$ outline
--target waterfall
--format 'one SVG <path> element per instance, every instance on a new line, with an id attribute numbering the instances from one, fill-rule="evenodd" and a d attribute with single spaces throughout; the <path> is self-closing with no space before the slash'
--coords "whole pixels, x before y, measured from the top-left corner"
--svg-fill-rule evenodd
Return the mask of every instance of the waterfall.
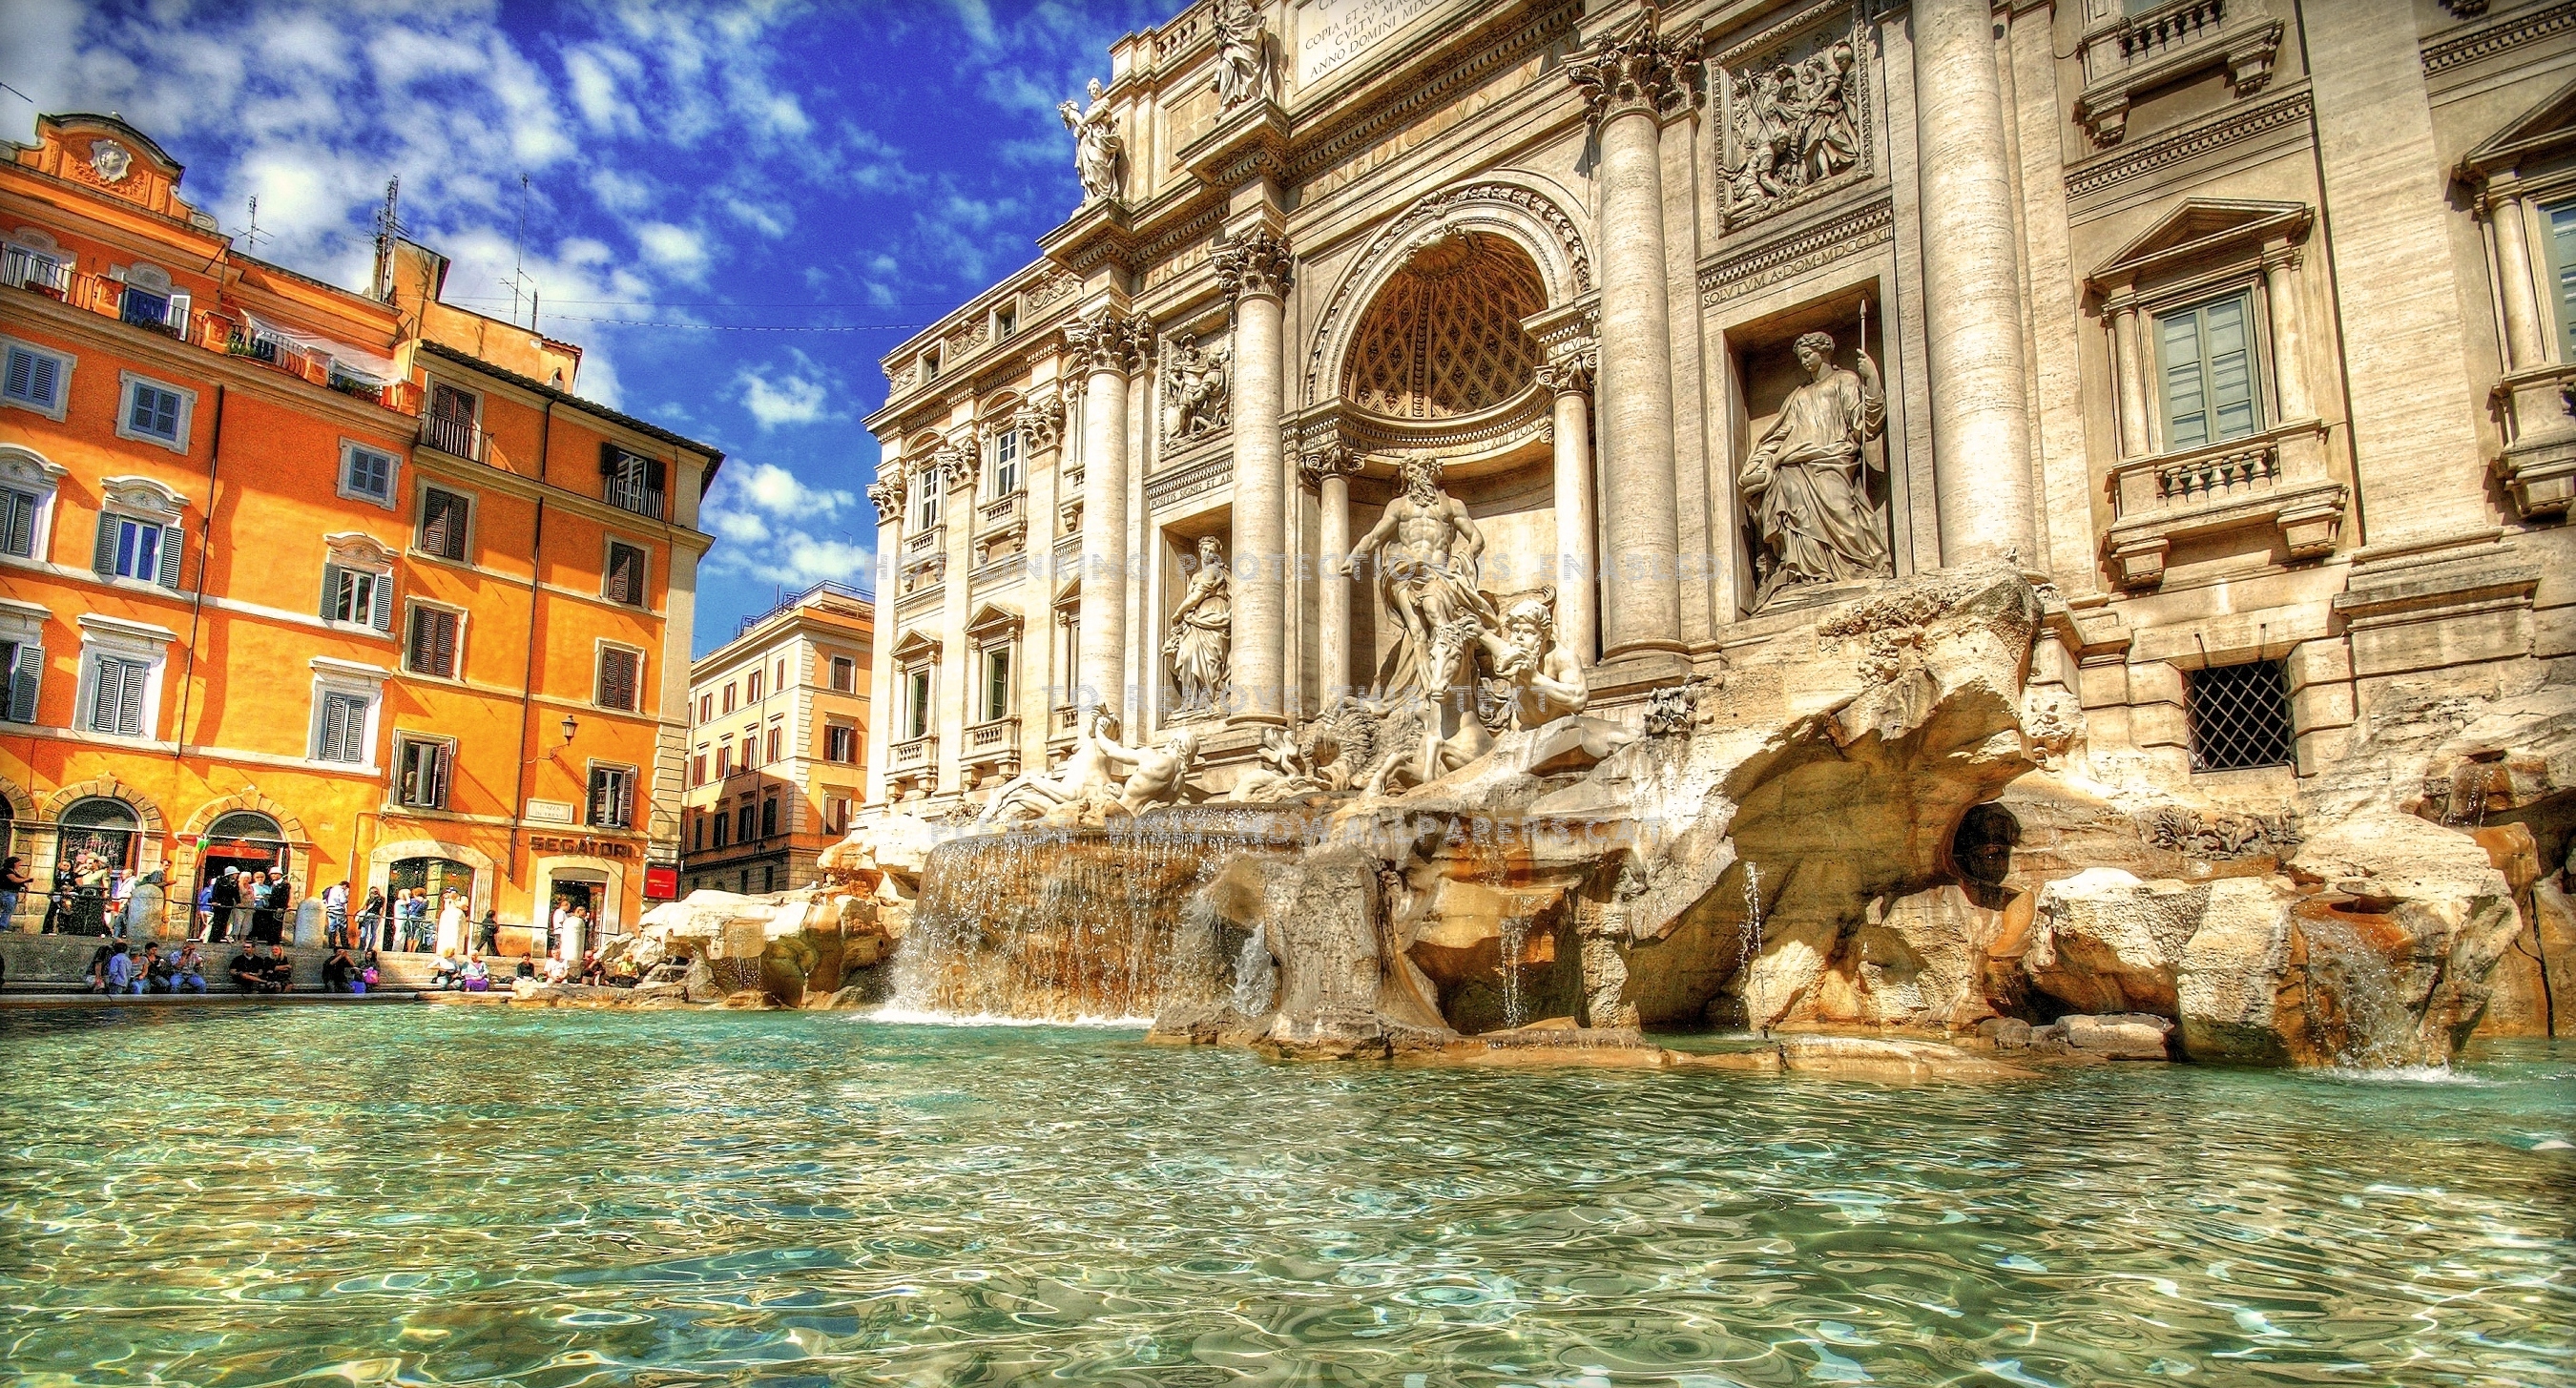
<path id="1" fill-rule="evenodd" d="M 1213 914 L 1201 891 L 1236 850 L 1265 846 L 1271 826 L 1233 810 L 1164 811 L 1098 829 L 1019 828 L 958 839 L 933 850 L 909 930 L 895 953 L 890 1012 L 1035 1020 L 1144 1019 L 1175 1003 L 1214 1003 L 1227 996 L 1226 968 Z"/>
<path id="2" fill-rule="evenodd" d="M 1501 921 L 1500 943 L 1504 976 L 1504 1024 L 1506 1029 L 1517 1029 L 1527 1023 L 1523 956 L 1530 919 L 1516 914 Z"/>
<path id="3" fill-rule="evenodd" d="M 1743 890 L 1748 913 L 1747 923 L 1739 938 L 1737 973 L 1740 978 L 1748 962 L 1759 956 L 1762 945 L 1763 921 L 1763 904 L 1760 892 L 1759 865 L 1747 859 Z"/>
<path id="4" fill-rule="evenodd" d="M 1270 1012 L 1275 999 L 1276 985 L 1275 969 L 1266 940 L 1266 925 L 1257 922 L 1237 957 L 1231 999 L 1235 1012 L 1247 1018 L 1258 1018 Z"/>
<path id="5" fill-rule="evenodd" d="M 2307 945 L 2307 1009 L 2310 1034 L 2339 1069 L 2374 1070 L 2401 1067 L 2418 1061 L 2415 1024 L 2386 958 L 2352 923 L 2317 917 L 2302 922 Z"/>

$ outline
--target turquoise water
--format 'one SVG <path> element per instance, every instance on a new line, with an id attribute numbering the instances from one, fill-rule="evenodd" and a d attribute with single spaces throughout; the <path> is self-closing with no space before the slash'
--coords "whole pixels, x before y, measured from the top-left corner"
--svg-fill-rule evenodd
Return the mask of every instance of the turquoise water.
<path id="1" fill-rule="evenodd" d="M 2576 1151 L 2535 1148 L 2576 1139 L 2576 1047 L 2496 1049 L 2441 1083 L 2167 1068 L 2091 1070 L 2018 1086 L 1904 1089 L 1703 1072 L 1469 1072 L 1265 1063 L 1240 1053 L 1147 1048 L 1130 1032 L 881 1025 L 844 1014 L 612 1014 L 434 1008 L 0 1015 L 0 1376 L 23 1382 L 672 1384 L 701 1382 L 1553 1384 L 2538 1384 L 2575 1375 Z"/>

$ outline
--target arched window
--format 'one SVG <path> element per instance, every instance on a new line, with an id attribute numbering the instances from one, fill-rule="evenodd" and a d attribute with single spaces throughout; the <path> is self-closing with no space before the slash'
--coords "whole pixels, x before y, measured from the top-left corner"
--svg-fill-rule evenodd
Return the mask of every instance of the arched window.
<path id="1" fill-rule="evenodd" d="M 95 854 L 115 869 L 131 868 L 141 825 L 139 815 L 129 804 L 109 797 L 90 797 L 72 803 L 59 818 L 61 837 L 57 861 L 67 868 L 72 867 L 83 853 Z"/>
<path id="2" fill-rule="evenodd" d="M 218 817 L 207 830 L 208 837 L 214 839 L 250 839 L 282 841 L 282 829 L 272 817 L 256 811 L 233 811 Z"/>

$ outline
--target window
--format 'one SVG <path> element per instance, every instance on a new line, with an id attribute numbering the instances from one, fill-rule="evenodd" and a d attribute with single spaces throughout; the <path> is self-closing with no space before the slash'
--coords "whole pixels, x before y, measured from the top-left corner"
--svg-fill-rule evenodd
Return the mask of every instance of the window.
<path id="1" fill-rule="evenodd" d="M 741 842 L 750 842 L 754 837 L 755 809 L 753 804 L 747 797 L 739 807 L 736 816 L 736 839 Z"/>
<path id="2" fill-rule="evenodd" d="M 366 727 L 372 699 L 353 693 L 325 691 L 318 717 L 315 756 L 318 760 L 363 765 L 368 759 Z"/>
<path id="3" fill-rule="evenodd" d="M 747 696 L 749 702 L 759 702 L 764 696 L 764 676 L 762 672 L 755 670 L 746 678 Z"/>
<path id="4" fill-rule="evenodd" d="M 144 705 L 151 668 L 149 662 L 102 655 L 94 658 L 91 694 L 88 706 L 83 712 L 82 727 L 86 731 L 119 736 L 135 737 L 144 736 Z"/>
<path id="5" fill-rule="evenodd" d="M 913 489 L 914 495 L 912 527 L 915 532 L 923 531 L 940 524 L 943 483 L 938 469 L 927 469 L 915 475 Z"/>
<path id="6" fill-rule="evenodd" d="M 370 627 L 389 634 L 392 627 L 392 576 L 388 573 L 327 564 L 324 568 L 321 615 L 328 621 Z"/>
<path id="7" fill-rule="evenodd" d="M 2193 307 L 2154 316 L 2165 421 L 2165 452 L 2177 452 L 2256 433 L 2262 427 L 2256 393 L 2250 294 L 2240 293 Z"/>
<path id="8" fill-rule="evenodd" d="M 120 436 L 154 443 L 182 452 L 186 452 L 193 393 L 127 373 L 116 433 Z"/>
<path id="9" fill-rule="evenodd" d="M 1016 304 L 1003 304 L 994 308 L 992 320 L 992 335 L 995 340 L 1007 339 L 1016 333 L 1019 324 Z"/>
<path id="10" fill-rule="evenodd" d="M 427 410 L 423 417 L 422 440 L 432 446 L 457 457 L 479 460 L 478 399 L 471 393 L 446 384 L 431 383 Z"/>
<path id="11" fill-rule="evenodd" d="M 612 601 L 643 607 L 648 601 L 647 576 L 648 564 L 646 551 L 639 547 L 612 540 L 608 543 L 604 595 Z"/>
<path id="12" fill-rule="evenodd" d="M 905 734 L 906 739 L 915 739 L 928 735 L 930 727 L 931 671 L 926 665 L 912 669 L 906 673 Z"/>
<path id="13" fill-rule="evenodd" d="M 631 767 L 594 766 L 590 771 L 588 796 L 589 824 L 594 827 L 627 828 L 632 827 L 635 772 Z"/>
<path id="14" fill-rule="evenodd" d="M 830 662 L 829 684 L 833 691 L 846 693 L 855 691 L 855 660 L 845 656 L 833 656 Z"/>
<path id="15" fill-rule="evenodd" d="M 343 442 L 338 494 L 344 497 L 366 500 L 390 509 L 394 505 L 396 462 L 391 454 L 349 442 Z"/>
<path id="16" fill-rule="evenodd" d="M 396 792 L 398 802 L 405 807 L 443 809 L 448 806 L 450 765 L 453 755 L 453 744 L 446 741 L 412 737 L 398 737 Z"/>
<path id="17" fill-rule="evenodd" d="M 2282 661 L 2259 661 L 2185 672 L 2184 692 L 2194 772 L 2220 771 L 2291 765 L 2293 728 Z"/>
<path id="18" fill-rule="evenodd" d="M 779 812 L 780 802 L 776 797 L 764 799 L 762 807 L 761 822 L 761 833 L 764 838 L 775 836 L 779 831 Z"/>
<path id="19" fill-rule="evenodd" d="M 699 698 L 697 708 L 697 721 L 702 724 L 710 720 L 713 713 L 713 696 L 709 694 L 702 694 Z"/>
<path id="20" fill-rule="evenodd" d="M 825 748 L 825 760 L 846 765 L 856 761 L 857 729 L 851 725 L 834 724 L 826 727 Z"/>
<path id="21" fill-rule="evenodd" d="M 125 285 L 120 298 L 120 318 L 128 324 L 160 330 L 183 338 L 187 335 L 190 301 L 189 294 L 169 291 L 165 279 L 155 283 L 144 283 L 144 267 L 137 267 L 133 281 Z"/>
<path id="22" fill-rule="evenodd" d="M 1017 430 L 1006 430 L 996 435 L 993 441 L 990 480 L 990 496 L 1006 497 L 1019 491 L 1021 483 L 1020 440 Z"/>
<path id="23" fill-rule="evenodd" d="M 176 527 L 103 511 L 99 520 L 93 567 L 100 579 L 127 578 L 176 590 L 180 583 L 181 531 Z"/>
<path id="24" fill-rule="evenodd" d="M 701 751 L 692 757 L 691 782 L 692 787 L 703 785 L 707 779 L 708 765 L 709 759 L 705 752 Z"/>
<path id="25" fill-rule="evenodd" d="M 691 846 L 693 851 L 703 850 L 706 846 L 706 834 L 707 816 L 702 813 L 692 817 L 692 842 Z"/>
<path id="26" fill-rule="evenodd" d="M 719 744 L 715 750 L 715 776 L 720 781 L 731 776 L 733 772 L 733 750 L 730 744 Z"/>
<path id="27" fill-rule="evenodd" d="M 722 707 L 722 712 L 729 714 L 734 711 L 737 706 L 737 686 L 730 682 L 723 688 Z"/>
<path id="28" fill-rule="evenodd" d="M 783 751 L 783 727 L 773 725 L 767 730 L 765 760 L 773 764 L 782 759 Z"/>
<path id="29" fill-rule="evenodd" d="M 409 637 L 406 648 L 406 665 L 412 673 L 447 679 L 457 678 L 460 614 L 451 610 L 415 605 L 412 610 Z"/>
<path id="30" fill-rule="evenodd" d="M 603 708 L 633 711 L 639 708 L 641 653 L 634 650 L 616 647 L 602 647 L 599 654 L 596 703 Z"/>
<path id="31" fill-rule="evenodd" d="M 0 689 L 0 718 L 12 723 L 33 724 L 37 718 L 45 654 L 42 646 L 32 641 L 0 640 L 0 675 L 5 675 L 6 687 Z"/>
<path id="32" fill-rule="evenodd" d="M 471 515 L 471 499 L 465 495 L 429 486 L 423 490 L 417 548 L 437 556 L 460 562 L 466 559 Z"/>
<path id="33" fill-rule="evenodd" d="M 74 361 L 73 357 L 13 341 L 6 346 L 5 375 L 0 375 L 0 401 L 32 409 L 60 421 L 64 416 L 68 381 Z"/>
<path id="34" fill-rule="evenodd" d="M 831 833 L 846 833 L 849 823 L 852 803 L 848 797 L 832 796 L 825 799 L 825 830 Z"/>
<path id="35" fill-rule="evenodd" d="M 788 687 L 787 666 L 787 661 L 783 657 L 775 664 L 775 676 L 772 687 L 777 690 L 783 691 Z"/>
<path id="36" fill-rule="evenodd" d="M 982 656 L 984 678 L 979 693 L 978 721 L 989 722 L 1007 716 L 1010 706 L 1011 647 L 1005 645 L 987 650 Z"/>
<path id="37" fill-rule="evenodd" d="M 712 848 L 721 849 L 727 845 L 729 824 L 727 814 L 720 805 L 709 817 L 712 822 Z"/>
<path id="38" fill-rule="evenodd" d="M 2548 223 L 2548 237 L 2554 278 L 2552 300 L 2557 320 L 2562 361 L 2576 361 L 2576 199 L 2543 207 L 2542 212 Z"/>
<path id="39" fill-rule="evenodd" d="M 741 765 L 747 770 L 757 767 L 760 763 L 757 755 L 758 747 L 755 731 L 746 729 L 741 735 L 739 744 Z"/>
<path id="40" fill-rule="evenodd" d="M 65 260 L 52 253 L 52 246 L 10 244 L 0 248 L 0 283 L 37 289 L 59 297 L 68 292 L 69 271 Z"/>
<path id="41" fill-rule="evenodd" d="M 610 504 L 634 513 L 658 519 L 662 517 L 667 465 L 661 461 L 636 455 L 613 444 L 602 442 L 600 468 L 604 499 Z"/>
<path id="42" fill-rule="evenodd" d="M 936 347 L 922 353 L 920 359 L 922 381 L 926 384 L 937 379 L 942 366 L 941 353 Z"/>
<path id="43" fill-rule="evenodd" d="M 0 487 L 0 552 L 24 558 L 35 558 L 36 515 L 44 499 L 37 494 L 12 487 Z"/>

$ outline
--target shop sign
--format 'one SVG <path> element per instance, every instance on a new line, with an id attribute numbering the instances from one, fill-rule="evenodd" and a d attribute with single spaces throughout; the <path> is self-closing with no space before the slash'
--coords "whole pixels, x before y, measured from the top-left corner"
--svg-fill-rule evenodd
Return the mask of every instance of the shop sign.
<path id="1" fill-rule="evenodd" d="M 541 836 L 531 836 L 529 841 L 532 852 L 564 853 L 613 858 L 634 858 L 638 856 L 637 846 L 631 842 L 580 837 Z"/>
<path id="2" fill-rule="evenodd" d="M 648 865 L 645 870 L 644 887 L 644 899 L 663 901 L 676 899 L 678 895 L 678 872 L 676 867 L 665 865 Z"/>

